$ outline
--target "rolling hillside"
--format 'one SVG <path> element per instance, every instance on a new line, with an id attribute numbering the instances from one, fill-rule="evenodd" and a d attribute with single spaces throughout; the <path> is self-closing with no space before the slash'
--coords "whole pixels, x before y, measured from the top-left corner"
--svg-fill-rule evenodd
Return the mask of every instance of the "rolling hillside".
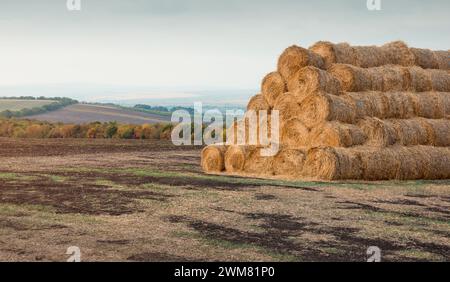
<path id="1" fill-rule="evenodd" d="M 75 123 L 84 123 L 97 121 L 102 122 L 116 121 L 122 123 L 138 124 L 151 123 L 166 122 L 170 121 L 170 116 L 166 116 L 154 114 L 146 113 L 123 109 L 112 106 L 107 106 L 84 104 L 74 104 L 58 110 L 28 117 L 33 119 L 52 122 Z"/>
<path id="2" fill-rule="evenodd" d="M 53 103 L 55 101 L 49 100 L 34 100 L 14 99 L 0 99 L 0 112 L 6 110 L 15 111 L 19 111 L 25 108 L 41 107 L 41 106 Z"/>

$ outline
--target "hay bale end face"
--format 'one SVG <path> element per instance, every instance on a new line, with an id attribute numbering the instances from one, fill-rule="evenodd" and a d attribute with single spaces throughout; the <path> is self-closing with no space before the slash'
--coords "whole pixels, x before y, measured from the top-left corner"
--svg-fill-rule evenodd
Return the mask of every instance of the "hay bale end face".
<path id="1" fill-rule="evenodd" d="M 218 145 L 206 147 L 202 152 L 202 168 L 207 172 L 219 172 L 225 169 L 227 173 L 263 177 L 278 177 L 292 179 L 312 178 L 326 180 L 358 179 L 363 180 L 414 179 L 450 179 L 450 52 L 408 47 L 404 42 L 397 41 L 378 46 L 355 46 L 345 43 L 336 44 L 320 40 L 308 49 L 293 45 L 286 49 L 278 59 L 277 71 L 269 73 L 262 81 L 261 93 L 250 98 L 247 109 L 257 111 L 266 110 L 273 116 L 276 109 L 280 115 L 279 150 L 274 156 L 264 156 L 260 153 L 265 148 L 260 141 L 254 146 L 246 138 L 241 146 L 236 140 L 229 146 Z M 261 130 L 261 120 L 249 121 L 244 119 L 231 127 L 227 133 L 234 141 L 239 134 L 249 135 L 249 123 L 258 125 L 257 132 Z"/>
<path id="2" fill-rule="evenodd" d="M 223 145 L 209 145 L 202 150 L 201 155 L 201 165 L 202 169 L 206 172 L 220 172 L 224 170 L 225 168 L 224 158 L 226 149 L 227 148 Z"/>

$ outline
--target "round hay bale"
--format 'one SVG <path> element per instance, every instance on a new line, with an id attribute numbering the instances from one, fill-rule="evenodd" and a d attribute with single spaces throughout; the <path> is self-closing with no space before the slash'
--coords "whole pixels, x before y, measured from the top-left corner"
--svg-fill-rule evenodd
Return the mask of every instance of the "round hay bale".
<path id="1" fill-rule="evenodd" d="M 279 72 L 271 72 L 265 76 L 262 82 L 261 89 L 262 94 L 270 107 L 273 107 L 277 98 L 284 93 L 287 92 L 286 83 L 285 81 Z"/>
<path id="2" fill-rule="evenodd" d="M 256 150 L 256 147 L 252 146 L 251 146 L 230 145 L 227 149 L 225 155 L 225 160 L 224 162 L 226 171 L 232 173 L 245 171 L 244 170 L 246 160 L 249 156 L 252 151 Z"/>
<path id="3" fill-rule="evenodd" d="M 400 41 L 395 41 L 385 44 L 381 47 L 383 50 L 386 57 L 386 60 L 389 64 L 405 66 L 410 66 L 414 65 L 415 59 L 414 55 L 410 50 L 408 46 L 404 42 Z"/>
<path id="4" fill-rule="evenodd" d="M 355 119 L 355 107 L 349 100 L 339 96 L 323 93 L 316 93 L 305 98 L 300 106 L 300 111 L 298 114 L 299 119 L 309 128 L 316 126 L 322 122 L 335 120 L 347 123 L 354 123 Z"/>
<path id="5" fill-rule="evenodd" d="M 261 148 L 252 147 L 245 149 L 248 151 L 246 157 L 243 170 L 244 172 L 259 175 L 265 176 L 269 176 L 274 175 L 274 157 L 267 157 L 261 155 Z"/>
<path id="6" fill-rule="evenodd" d="M 389 113 L 389 98 L 382 92 L 367 91 L 369 92 L 358 92 L 346 93 L 343 97 L 349 101 L 354 104 L 355 114 L 356 118 L 359 119 L 366 117 L 366 116 L 371 117 L 385 118 Z"/>
<path id="7" fill-rule="evenodd" d="M 446 70 L 450 70 L 450 51 L 433 51 L 434 55 L 438 63 L 439 69 Z"/>
<path id="8" fill-rule="evenodd" d="M 434 92 L 436 96 L 437 96 L 443 112 L 443 116 L 447 116 L 450 115 L 450 93 L 444 92 Z"/>
<path id="9" fill-rule="evenodd" d="M 297 178 L 303 176 L 303 168 L 306 157 L 306 153 L 305 149 L 294 149 L 290 148 L 288 149 L 281 149 L 278 154 L 274 157 L 273 166 L 275 175 L 280 175 L 293 177 Z"/>
<path id="10" fill-rule="evenodd" d="M 309 48 L 309 49 L 323 57 L 325 63 L 325 68 L 329 68 L 333 64 L 338 63 L 345 64 L 349 64 L 356 65 L 356 57 L 353 49 L 350 45 L 346 43 L 342 43 L 334 44 L 330 42 L 324 41 L 319 41 Z"/>
<path id="11" fill-rule="evenodd" d="M 343 91 L 354 92 L 369 90 L 372 88 L 371 81 L 367 69 L 360 68 L 352 65 L 346 64 L 333 64 L 329 69 L 330 74 L 336 78 L 340 83 Z"/>
<path id="12" fill-rule="evenodd" d="M 293 118 L 286 121 L 283 121 L 281 126 L 280 143 L 290 148 L 295 148 L 304 147 L 309 145 L 308 139 L 309 135 L 309 129 L 297 118 Z"/>
<path id="13" fill-rule="evenodd" d="M 376 46 L 350 46 L 349 44 L 345 43 L 334 44 L 329 42 L 319 41 L 309 48 L 319 54 L 324 58 L 326 67 L 330 66 L 334 63 L 338 63 L 349 64 L 365 68 L 393 64 L 405 66 L 409 66 L 414 64 L 414 56 L 411 52 L 406 44 L 400 41 L 388 43 L 380 47 Z"/>
<path id="14" fill-rule="evenodd" d="M 422 67 L 420 68 L 434 69 L 438 69 L 439 67 L 439 63 L 435 55 L 434 56 L 434 52 L 428 49 L 414 48 L 410 48 L 410 50 L 413 54 L 415 58 L 415 65 Z"/>
<path id="15" fill-rule="evenodd" d="M 286 120 L 288 120 L 296 117 L 298 114 L 300 110 L 300 105 L 303 100 L 306 97 L 304 97 L 300 95 L 296 92 L 287 92 L 279 96 L 275 102 L 273 109 L 279 111 L 279 112 L 281 123 Z"/>
<path id="16" fill-rule="evenodd" d="M 265 110 L 270 111 L 270 107 L 269 105 L 262 94 L 257 94 L 250 99 L 247 105 L 247 110 L 253 110 L 257 112 L 258 112 L 261 110 Z"/>
<path id="17" fill-rule="evenodd" d="M 411 83 L 409 89 L 409 90 L 414 92 L 414 91 L 418 92 L 431 91 L 433 86 L 430 73 L 419 67 L 415 66 L 410 68 L 409 67 L 409 71 L 411 79 Z"/>
<path id="18" fill-rule="evenodd" d="M 416 119 L 393 119 L 391 120 L 386 120 L 385 123 L 390 127 L 394 129 L 396 133 L 397 141 L 400 145 L 408 146 L 417 145 L 425 145 L 429 144 L 429 136 L 426 127 Z"/>
<path id="19" fill-rule="evenodd" d="M 375 147 L 362 147 L 358 149 L 358 155 L 360 156 L 362 167 L 362 178 L 368 180 L 380 180 L 395 179 L 397 175 L 400 168 L 400 162 L 398 158 L 398 150 L 392 150 L 385 148 L 376 149 Z"/>
<path id="20" fill-rule="evenodd" d="M 352 124 L 347 124 L 334 121 L 326 122 L 312 129 L 308 139 L 310 146 L 320 146 L 343 147 L 348 147 L 365 144 L 367 138 L 366 134 L 358 127 Z"/>
<path id="21" fill-rule="evenodd" d="M 410 118 L 415 116 L 414 105 L 412 94 L 405 92 L 387 92 L 383 94 L 387 99 L 388 107 L 384 117 L 379 118 L 394 118 L 405 119 Z"/>
<path id="22" fill-rule="evenodd" d="M 211 145 L 207 146 L 202 150 L 201 155 L 201 166 L 204 172 L 219 172 L 223 171 L 225 167 L 224 162 L 224 155 L 227 147 L 221 144 L 214 144 L 216 145 Z"/>
<path id="23" fill-rule="evenodd" d="M 338 95 L 342 94 L 342 89 L 339 80 L 326 71 L 312 66 L 308 66 L 302 68 L 292 76 L 292 78 L 288 81 L 287 86 L 290 92 L 297 90 L 304 93 L 311 93 L 317 91 L 323 91 L 332 94 Z"/>
<path id="24" fill-rule="evenodd" d="M 450 75 L 447 71 L 443 70 L 436 70 L 432 69 L 434 70 L 425 70 L 429 73 L 431 80 L 431 87 L 433 91 L 446 92 L 450 92 Z"/>
<path id="25" fill-rule="evenodd" d="M 428 138 L 428 145 L 445 147 L 450 146 L 450 120 L 446 119 L 429 119 L 419 118 L 416 119 L 427 132 Z"/>
<path id="26" fill-rule="evenodd" d="M 420 146 L 419 151 L 421 151 L 422 158 L 426 158 L 427 162 L 424 162 L 424 166 L 421 168 L 424 174 L 422 178 L 427 179 L 450 179 L 450 149 L 447 147 Z M 418 157 L 417 155 L 414 156 Z"/>
<path id="27" fill-rule="evenodd" d="M 412 100 L 414 112 L 415 116 L 434 119 L 444 118 L 446 114 L 446 107 L 449 106 L 448 108 L 450 111 L 450 98 L 448 99 L 448 103 L 446 103 L 446 97 L 449 96 L 448 93 L 426 92 L 422 92 L 418 93 L 414 93 L 410 95 Z"/>
<path id="28" fill-rule="evenodd" d="M 326 180 L 349 179 L 360 179 L 362 174 L 361 165 L 361 161 L 357 153 L 351 150 L 345 148 L 331 147 L 317 147 L 308 150 L 306 160 L 304 166 L 304 173 L 308 176 Z"/>
<path id="29" fill-rule="evenodd" d="M 380 119 L 372 117 L 366 117 L 358 122 L 358 126 L 364 133 L 367 137 L 365 145 L 372 146 L 380 147 L 384 147 L 392 145 L 397 142 L 397 138 L 395 130 Z"/>
<path id="30" fill-rule="evenodd" d="M 411 81 L 410 72 L 409 74 L 408 68 L 394 65 L 385 66 L 374 68 L 380 74 L 382 82 L 381 87 L 381 91 L 406 91 L 410 87 Z M 376 90 L 373 86 L 372 86 L 372 90 Z"/>
<path id="31" fill-rule="evenodd" d="M 319 55 L 307 49 L 294 45 L 289 47 L 280 55 L 277 68 L 279 73 L 283 76 L 286 81 L 287 81 L 299 70 L 303 67 L 310 65 L 320 68 L 324 68 L 324 63 L 323 58 Z"/>

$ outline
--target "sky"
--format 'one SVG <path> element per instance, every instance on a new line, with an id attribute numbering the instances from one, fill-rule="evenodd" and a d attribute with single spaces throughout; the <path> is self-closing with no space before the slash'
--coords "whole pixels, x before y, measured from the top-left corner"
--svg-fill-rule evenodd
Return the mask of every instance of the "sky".
<path id="1" fill-rule="evenodd" d="M 371 11 L 367 9 L 366 0 L 320 1 L 282 0 L 128 0 L 81 0 L 81 11 L 68 11 L 65 0 L 0 0 L 0 96 L 10 93 L 18 94 L 39 91 L 36 95 L 52 94 L 56 91 L 71 93 L 76 89 L 79 96 L 100 100 L 114 94 L 123 97 L 175 98 L 192 97 L 198 91 L 247 90 L 249 95 L 258 91 L 261 80 L 265 74 L 276 69 L 277 58 L 285 48 L 293 44 L 308 47 L 317 41 L 348 42 L 355 45 L 378 45 L 394 40 L 405 40 L 410 46 L 446 50 L 450 48 L 450 1 L 446 0 L 381 0 L 381 11 Z"/>

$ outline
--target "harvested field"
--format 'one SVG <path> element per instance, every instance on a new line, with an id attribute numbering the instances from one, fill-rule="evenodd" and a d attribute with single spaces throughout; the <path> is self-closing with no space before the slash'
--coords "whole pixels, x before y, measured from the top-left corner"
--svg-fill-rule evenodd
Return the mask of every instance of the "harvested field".
<path id="1" fill-rule="evenodd" d="M 450 197 L 450 180 L 329 182 L 269 180 L 220 175 L 207 175 L 201 172 L 200 161 L 201 147 L 177 147 L 166 141 L 79 139 L 0 139 L 0 261 L 65 261 L 69 256 L 65 254 L 68 246 L 79 246 L 83 261 L 337 261 L 365 261 L 368 246 L 377 246 L 382 249 L 382 261 L 448 261 L 450 252 Z M 303 161 L 304 156 L 299 151 L 282 151 L 286 156 L 276 164 L 291 170 Z"/>
<path id="2" fill-rule="evenodd" d="M 74 105 L 71 105 L 58 110 L 42 114 L 26 117 L 38 120 L 52 122 L 75 123 L 86 123 L 98 121 L 103 122 L 116 121 L 121 123 L 138 124 L 151 123 L 166 122 L 170 121 L 170 116 L 165 116 L 122 109 L 111 106 L 104 106 L 85 104 L 78 104 Z"/>

